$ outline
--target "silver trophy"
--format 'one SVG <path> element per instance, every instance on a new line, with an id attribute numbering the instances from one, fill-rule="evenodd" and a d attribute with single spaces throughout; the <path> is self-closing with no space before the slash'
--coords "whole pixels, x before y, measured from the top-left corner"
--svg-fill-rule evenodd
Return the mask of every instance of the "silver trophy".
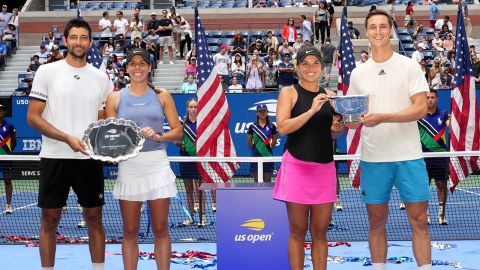
<path id="1" fill-rule="evenodd" d="M 341 96 L 329 97 L 333 100 L 336 112 L 342 115 L 342 122 L 346 123 L 351 122 L 359 122 L 361 116 L 368 112 L 368 95 L 352 95 L 350 96 Z"/>
<path id="2" fill-rule="evenodd" d="M 141 130 L 134 121 L 117 118 L 109 118 L 111 119 L 100 120 L 89 125 L 82 139 L 87 148 L 87 152 L 91 158 L 107 162 L 119 162 L 136 156 L 142 148 L 145 140 L 141 133 Z"/>

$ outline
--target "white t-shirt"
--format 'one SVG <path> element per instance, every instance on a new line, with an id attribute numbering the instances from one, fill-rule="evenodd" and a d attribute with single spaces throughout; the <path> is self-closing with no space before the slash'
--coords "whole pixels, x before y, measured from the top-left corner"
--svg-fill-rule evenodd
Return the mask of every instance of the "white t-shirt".
<path id="1" fill-rule="evenodd" d="M 435 24 L 435 30 L 441 30 L 443 25 L 444 25 L 444 19 L 438 19 Z M 451 22 L 449 21 L 448 20 L 447 25 L 450 31 L 454 30 L 453 29 L 453 26 Z"/>
<path id="2" fill-rule="evenodd" d="M 112 34 L 110 28 L 109 28 L 112 24 L 112 22 L 108 19 L 103 18 L 99 20 L 99 25 L 103 30 L 101 32 L 101 37 L 112 37 Z"/>
<path id="3" fill-rule="evenodd" d="M 124 18 L 120 19 L 122 20 L 117 19 L 114 21 L 114 25 L 116 28 L 115 36 L 116 35 L 122 34 L 124 35 L 126 34 L 126 30 L 128 25 L 129 25 L 128 20 Z"/>
<path id="4" fill-rule="evenodd" d="M 30 98 L 47 102 L 42 117 L 47 121 L 62 132 L 81 138 L 88 125 L 98 120 L 98 111 L 103 110 L 107 96 L 112 90 L 112 86 L 107 75 L 91 65 L 87 65 L 81 68 L 75 68 L 67 64 L 66 60 L 62 60 L 52 63 L 40 66 L 35 75 L 30 96 Z M 76 154 L 66 143 L 43 136 L 40 157 L 48 158 L 69 159 L 88 159 L 89 157 L 78 152 Z"/>
<path id="5" fill-rule="evenodd" d="M 238 85 L 230 85 L 228 89 L 229 89 L 229 93 L 242 93 L 243 91 L 243 86 L 240 84 L 236 84 Z"/>
<path id="6" fill-rule="evenodd" d="M 411 97 L 420 92 L 429 92 L 429 87 L 419 64 L 407 57 L 394 53 L 390 59 L 382 63 L 377 63 L 370 59 L 361 65 L 354 69 L 351 75 L 348 95 L 369 95 L 368 113 L 393 113 L 403 110 L 412 104 Z M 368 162 L 388 162 L 410 160 L 418 159 L 422 157 L 422 151 L 417 123 L 415 120 L 407 123 L 382 123 L 374 127 L 362 127 L 361 144 L 361 159 Z"/>
<path id="7" fill-rule="evenodd" d="M 415 50 L 412 55 L 411 58 L 418 63 L 423 59 L 424 59 L 424 57 L 423 53 L 417 50 Z"/>
<path id="8" fill-rule="evenodd" d="M 227 53 L 223 55 L 220 53 L 218 53 L 213 56 L 213 60 L 216 67 L 219 75 L 228 75 L 229 73 L 228 66 L 231 62 L 230 58 Z"/>

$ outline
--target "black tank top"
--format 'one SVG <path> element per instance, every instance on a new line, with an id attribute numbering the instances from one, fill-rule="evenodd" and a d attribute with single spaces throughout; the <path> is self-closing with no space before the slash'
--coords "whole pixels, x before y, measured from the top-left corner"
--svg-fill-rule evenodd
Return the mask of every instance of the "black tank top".
<path id="1" fill-rule="evenodd" d="M 312 116 L 301 128 L 294 132 L 289 134 L 285 145 L 285 149 L 296 158 L 300 160 L 321 163 L 328 163 L 333 161 L 333 141 L 331 135 L 331 128 L 334 111 L 330 103 L 326 102 L 317 113 Z M 310 109 L 314 98 L 321 93 L 327 93 L 324 89 L 320 87 L 318 92 L 311 92 L 298 85 L 294 85 L 294 87 L 297 92 L 298 98 L 291 112 L 291 118 L 297 117 Z"/>

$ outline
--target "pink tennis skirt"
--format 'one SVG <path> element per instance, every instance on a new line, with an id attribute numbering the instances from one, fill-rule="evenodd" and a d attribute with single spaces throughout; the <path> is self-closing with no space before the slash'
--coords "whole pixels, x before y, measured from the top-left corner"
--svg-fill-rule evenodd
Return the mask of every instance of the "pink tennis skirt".
<path id="1" fill-rule="evenodd" d="M 286 150 L 282 158 L 282 163 L 278 172 L 273 194 L 273 198 L 278 200 L 303 204 L 318 204 L 334 202 L 336 199 L 336 174 L 335 165 L 333 161 L 329 163 L 321 163 L 302 161 L 295 158 Z"/>

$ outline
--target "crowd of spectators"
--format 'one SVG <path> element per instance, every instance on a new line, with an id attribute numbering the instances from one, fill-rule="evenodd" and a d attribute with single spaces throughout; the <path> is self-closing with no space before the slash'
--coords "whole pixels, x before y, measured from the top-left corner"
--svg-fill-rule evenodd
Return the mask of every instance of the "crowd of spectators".
<path id="1" fill-rule="evenodd" d="M 16 51 L 18 40 L 18 27 L 19 23 L 18 8 L 13 8 L 12 12 L 8 12 L 8 5 L 2 5 L 0 15 L 0 42 L 5 43 L 6 41 L 9 45 L 4 44 L 0 44 L 0 69 L 4 69 L 7 60 L 8 48 L 10 48 L 13 53 Z"/>

